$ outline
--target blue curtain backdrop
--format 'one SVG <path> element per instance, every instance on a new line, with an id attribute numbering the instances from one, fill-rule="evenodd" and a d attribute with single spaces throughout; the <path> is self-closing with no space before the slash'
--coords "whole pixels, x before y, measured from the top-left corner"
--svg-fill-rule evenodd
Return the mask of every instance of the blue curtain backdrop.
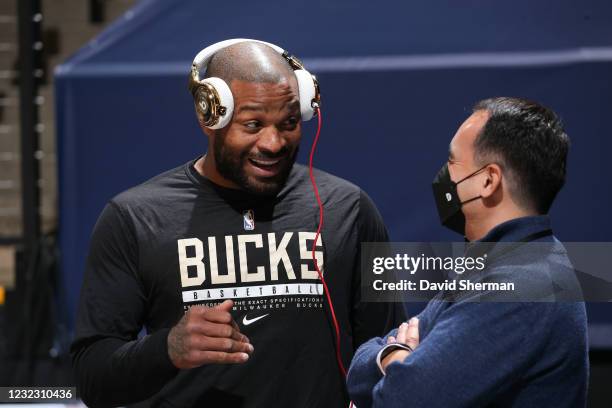
<path id="1" fill-rule="evenodd" d="M 321 82 L 324 120 L 316 166 L 360 185 L 376 201 L 394 241 L 423 241 L 456 240 L 460 238 L 439 226 L 429 183 L 447 158 L 448 144 L 459 124 L 468 116 L 474 101 L 491 96 L 523 96 L 542 102 L 561 114 L 572 141 L 566 185 L 551 211 L 556 233 L 563 241 L 612 241 L 612 220 L 608 212 L 612 201 L 610 154 L 612 147 L 609 120 L 612 104 L 612 3 L 605 0 L 539 2 L 520 0 L 509 2 L 471 1 L 365 1 L 361 0 L 311 1 L 204 2 L 199 0 L 143 0 L 56 70 L 62 270 L 67 306 L 72 320 L 78 297 L 91 230 L 105 202 L 121 191 L 205 152 L 206 140 L 197 125 L 186 81 L 192 58 L 202 48 L 216 41 L 236 37 L 255 38 L 278 44 L 301 58 Z M 612 340 L 612 309 L 606 304 L 590 305 L 593 345 L 607 346 L 606 330 Z M 300 161 L 304 163 L 314 134 L 313 122 L 305 126 Z"/>

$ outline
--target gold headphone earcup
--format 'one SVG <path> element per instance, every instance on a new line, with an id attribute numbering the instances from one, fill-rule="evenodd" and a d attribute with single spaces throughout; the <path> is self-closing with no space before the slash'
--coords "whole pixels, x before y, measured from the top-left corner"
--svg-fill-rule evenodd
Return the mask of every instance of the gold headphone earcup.
<path id="1" fill-rule="evenodd" d="M 196 91 L 195 96 L 196 106 L 200 120 L 202 121 L 204 125 L 208 125 L 211 121 L 211 115 L 210 96 L 207 94 L 208 90 L 204 87 L 199 87 Z"/>

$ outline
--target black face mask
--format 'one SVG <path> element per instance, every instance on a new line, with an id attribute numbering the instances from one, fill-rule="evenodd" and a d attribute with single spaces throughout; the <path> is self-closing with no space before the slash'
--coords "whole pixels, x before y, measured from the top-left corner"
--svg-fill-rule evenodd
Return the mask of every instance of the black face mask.
<path id="1" fill-rule="evenodd" d="M 432 185 L 434 197 L 436 203 L 441 224 L 463 236 L 465 235 L 465 225 L 466 221 L 462 209 L 462 205 L 480 198 L 482 196 L 478 196 L 465 201 L 461 202 L 457 193 L 457 185 L 473 176 L 483 170 L 487 165 L 484 166 L 455 183 L 451 180 L 447 162 L 440 170 L 434 179 Z"/>

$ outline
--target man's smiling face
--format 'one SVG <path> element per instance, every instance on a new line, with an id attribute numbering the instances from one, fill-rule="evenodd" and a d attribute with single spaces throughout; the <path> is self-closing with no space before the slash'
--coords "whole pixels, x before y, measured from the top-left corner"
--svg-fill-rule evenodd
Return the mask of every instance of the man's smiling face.
<path id="1" fill-rule="evenodd" d="M 290 78 L 274 83 L 233 80 L 230 87 L 234 97 L 235 105 L 232 121 L 226 128 L 215 131 L 211 141 L 217 170 L 221 176 L 238 187 L 255 194 L 272 195 L 278 193 L 285 183 L 297 156 L 301 135 L 300 109 L 296 78 Z"/>

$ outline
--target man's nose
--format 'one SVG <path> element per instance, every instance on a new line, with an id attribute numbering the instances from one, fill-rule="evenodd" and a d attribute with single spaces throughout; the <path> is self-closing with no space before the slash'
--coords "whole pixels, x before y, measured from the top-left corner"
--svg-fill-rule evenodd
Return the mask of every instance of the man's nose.
<path id="1" fill-rule="evenodd" d="M 286 143 L 279 131 L 275 126 L 269 126 L 261 134 L 257 142 L 257 146 L 259 151 L 271 154 L 278 154 L 284 147 Z"/>

